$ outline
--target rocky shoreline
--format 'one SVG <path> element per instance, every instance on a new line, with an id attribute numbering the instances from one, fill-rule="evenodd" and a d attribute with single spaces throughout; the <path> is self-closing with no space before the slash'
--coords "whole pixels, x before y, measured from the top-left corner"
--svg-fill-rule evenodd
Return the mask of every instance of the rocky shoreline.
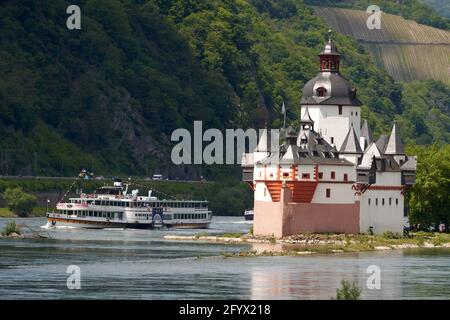
<path id="1" fill-rule="evenodd" d="M 4 235 L 0 234 L 0 238 L 25 238 L 25 236 L 24 235 L 19 233 L 14 232 L 7 235 Z"/>
<path id="2" fill-rule="evenodd" d="M 374 235 L 352 235 L 338 234 L 334 235 L 312 234 L 303 234 L 277 239 L 273 237 L 257 237 L 247 234 L 238 237 L 234 236 L 212 235 L 196 235 L 190 236 L 168 235 L 164 236 L 164 240 L 183 241 L 201 241 L 231 244 L 252 244 L 252 250 L 235 253 L 224 253 L 223 256 L 258 256 L 291 255 L 307 255 L 317 253 L 337 253 L 390 250 L 424 248 L 450 248 L 450 235 L 446 234 L 436 234 L 419 233 L 406 237 L 402 237 L 391 235 L 378 236 Z"/>

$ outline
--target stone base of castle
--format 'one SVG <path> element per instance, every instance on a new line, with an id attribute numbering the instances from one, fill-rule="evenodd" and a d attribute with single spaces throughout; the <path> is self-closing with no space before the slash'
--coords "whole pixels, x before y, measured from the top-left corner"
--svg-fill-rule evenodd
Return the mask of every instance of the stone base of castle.
<path id="1" fill-rule="evenodd" d="M 274 236 L 278 238 L 301 233 L 347 233 L 356 234 L 360 232 L 359 214 L 360 210 L 360 203 L 350 204 L 329 204 L 307 203 L 297 203 L 291 202 L 291 192 L 289 188 L 283 187 L 281 193 L 280 202 L 255 201 L 254 206 L 254 235 L 270 236 Z"/>

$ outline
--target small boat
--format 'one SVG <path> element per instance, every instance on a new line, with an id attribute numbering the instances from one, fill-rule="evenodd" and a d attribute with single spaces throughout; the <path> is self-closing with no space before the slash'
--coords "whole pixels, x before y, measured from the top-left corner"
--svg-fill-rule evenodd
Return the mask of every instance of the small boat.
<path id="1" fill-rule="evenodd" d="M 58 202 L 55 212 L 47 212 L 48 226 L 60 226 L 98 229 L 109 228 L 125 228 L 144 229 L 167 228 L 186 228 L 193 229 L 208 228 L 212 218 L 212 213 L 208 208 L 208 201 L 182 200 L 173 200 L 159 199 L 152 195 L 151 189 L 147 196 L 138 196 L 138 190 L 133 190 L 128 194 L 128 183 L 124 186 L 120 179 L 116 179 L 113 186 L 102 186 L 93 194 L 82 194 L 77 198 L 70 198 L 68 202 Z"/>
<path id="2" fill-rule="evenodd" d="M 254 219 L 254 214 L 253 210 L 246 210 L 244 214 L 245 219 L 246 221 L 250 221 Z"/>

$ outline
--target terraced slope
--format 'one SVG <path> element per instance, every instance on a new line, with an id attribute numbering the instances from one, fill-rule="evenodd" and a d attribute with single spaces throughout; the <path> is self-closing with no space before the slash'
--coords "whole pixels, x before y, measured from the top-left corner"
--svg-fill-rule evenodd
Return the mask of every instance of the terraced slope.
<path id="1" fill-rule="evenodd" d="M 439 80 L 450 85 L 450 32 L 419 24 L 413 21 L 407 20 L 399 16 L 382 13 L 380 30 L 371 30 L 367 28 L 366 21 L 369 15 L 364 11 L 323 7 L 315 7 L 315 12 L 325 20 L 331 27 L 339 32 L 350 36 L 362 43 L 379 66 L 385 68 L 394 79 L 403 81 L 422 80 Z"/>

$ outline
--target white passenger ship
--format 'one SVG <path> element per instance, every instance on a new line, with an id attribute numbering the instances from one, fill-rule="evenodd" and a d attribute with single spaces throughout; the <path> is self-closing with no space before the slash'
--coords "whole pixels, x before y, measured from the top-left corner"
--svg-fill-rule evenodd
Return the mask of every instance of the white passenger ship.
<path id="1" fill-rule="evenodd" d="M 138 189 L 128 193 L 129 184 L 123 185 L 121 180 L 116 179 L 113 186 L 105 186 L 100 188 L 93 194 L 82 194 L 77 198 L 70 198 L 68 203 L 61 202 L 57 204 L 55 212 L 47 212 L 48 226 L 67 226 L 87 228 L 135 228 L 140 229 L 165 228 L 208 228 L 212 218 L 212 212 L 208 210 L 208 201 L 161 200 L 151 194 L 151 189 L 147 196 L 138 196 Z"/>

